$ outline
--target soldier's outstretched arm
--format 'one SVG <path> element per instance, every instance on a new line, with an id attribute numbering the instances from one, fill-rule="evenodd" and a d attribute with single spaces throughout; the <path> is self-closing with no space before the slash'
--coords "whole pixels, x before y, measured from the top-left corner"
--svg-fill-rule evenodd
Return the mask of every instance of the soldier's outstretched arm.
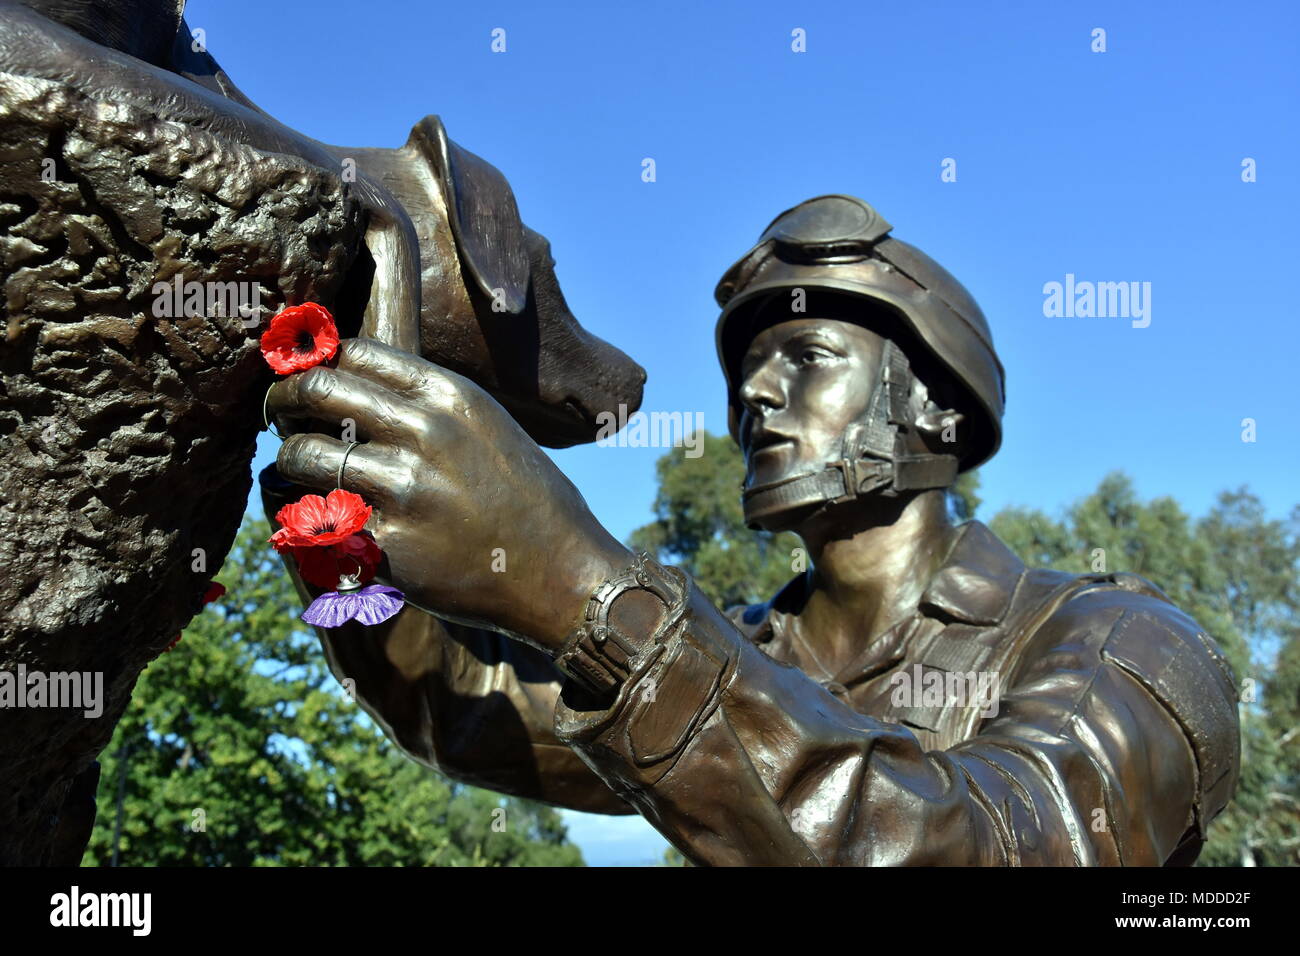
<path id="1" fill-rule="evenodd" d="M 847 865 L 1151 865 L 1191 861 L 1209 822 L 1231 794 L 1238 763 L 1237 714 L 1227 667 L 1190 619 L 1161 601 L 1120 591 L 1085 594 L 1064 606 L 1037 631 L 1021 674 L 1002 699 L 1001 711 L 970 740 L 946 751 L 926 752 L 910 730 L 856 713 L 796 668 L 768 658 L 692 587 L 682 621 L 639 662 L 612 702 L 594 699 L 567 685 L 556 717 L 560 736 L 689 858 L 704 864 Z"/>
<path id="2" fill-rule="evenodd" d="M 595 521 L 577 491 L 495 401 L 465 378 L 368 339 L 342 343 L 338 369 L 317 367 L 274 386 L 268 400 L 274 414 L 333 422 L 352 417 L 364 442 L 348 456 L 345 483 L 376 508 L 371 526 L 408 601 L 464 624 L 492 629 L 543 655 L 567 675 L 555 709 L 555 733 L 606 784 L 697 863 L 870 864 L 1160 863 L 1185 859 L 1231 786 L 1237 741 L 1231 683 L 1194 625 L 1153 598 L 1128 595 L 1129 606 L 1097 607 L 1073 599 L 1041 627 L 999 715 L 972 740 L 944 752 L 926 752 L 908 729 L 857 714 L 797 669 L 766 657 L 680 573 L 634 557 Z M 347 445 L 324 434 L 306 434 L 285 441 L 276 464 L 286 479 L 321 490 L 333 488 Z M 488 556 L 499 549 L 509 567 L 495 574 Z"/>
<path id="3" fill-rule="evenodd" d="M 414 607 L 379 625 L 366 627 L 353 621 L 336 628 L 315 628 L 330 668 L 345 689 L 400 748 L 412 758 L 461 782 L 585 812 L 626 815 L 636 812 L 610 790 L 555 733 L 553 716 L 563 678 L 545 653 L 496 632 L 445 621 Z M 264 475 L 261 494 L 268 518 L 305 492 Z M 289 556 L 285 564 L 305 607 L 320 591 L 304 583 Z"/>

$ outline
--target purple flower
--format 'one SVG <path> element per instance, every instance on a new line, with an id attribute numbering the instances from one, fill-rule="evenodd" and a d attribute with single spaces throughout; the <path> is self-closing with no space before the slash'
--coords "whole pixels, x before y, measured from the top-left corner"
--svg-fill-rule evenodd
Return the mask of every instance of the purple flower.
<path id="1" fill-rule="evenodd" d="M 365 625 L 376 625 L 394 616 L 404 605 L 404 595 L 396 588 L 380 584 L 372 584 L 355 590 L 327 592 L 317 597 L 302 615 L 302 620 L 309 624 L 326 628 L 334 628 L 349 620 L 356 620 Z"/>

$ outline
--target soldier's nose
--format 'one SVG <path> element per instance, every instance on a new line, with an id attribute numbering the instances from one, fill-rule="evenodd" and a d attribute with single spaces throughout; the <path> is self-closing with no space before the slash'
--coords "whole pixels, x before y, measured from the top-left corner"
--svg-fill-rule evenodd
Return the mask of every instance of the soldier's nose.
<path id="1" fill-rule="evenodd" d="M 784 393 L 770 365 L 765 365 L 756 369 L 747 376 L 739 389 L 738 396 L 743 407 L 752 414 L 760 418 L 772 410 L 783 407 L 785 403 Z"/>

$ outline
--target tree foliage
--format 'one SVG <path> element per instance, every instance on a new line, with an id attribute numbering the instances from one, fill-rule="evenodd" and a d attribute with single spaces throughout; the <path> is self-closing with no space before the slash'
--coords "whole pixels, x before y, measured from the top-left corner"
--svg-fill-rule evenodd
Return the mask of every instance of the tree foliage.
<path id="1" fill-rule="evenodd" d="M 1242 775 L 1235 799 L 1212 826 L 1199 862 L 1205 865 L 1300 865 L 1300 601 L 1300 505 L 1287 521 L 1269 520 L 1261 502 L 1245 488 L 1222 493 L 1208 515 L 1191 519 L 1171 497 L 1139 501 L 1129 477 L 1113 472 L 1094 491 L 1056 517 L 1034 508 L 1006 508 L 987 521 L 994 532 L 1028 564 L 1078 573 L 1128 571 L 1149 578 L 1217 640 L 1242 683 Z M 768 600 L 792 575 L 791 556 L 800 545 L 795 535 L 757 535 L 744 527 L 738 496 L 745 466 L 728 439 L 706 436 L 703 455 L 691 460 L 675 449 L 658 460 L 660 490 L 655 503 L 655 521 L 635 531 L 629 543 L 690 571 L 706 593 L 723 606 Z M 980 506 L 978 475 L 964 474 L 950 492 L 950 511 L 959 522 L 974 518 Z"/>
<path id="2" fill-rule="evenodd" d="M 139 680 L 129 706 L 102 758 L 97 821 L 84 863 L 107 866 L 118 846 L 120 865 L 295 865 L 582 865 L 580 850 L 569 842 L 559 813 L 553 807 L 503 796 L 454 782 L 403 756 L 329 674 L 317 639 L 297 619 L 302 607 L 278 559 L 265 543 L 271 532 L 265 521 L 247 520 L 219 577 L 228 594 L 195 617 L 178 645 L 151 663 Z M 115 837 L 119 786 L 123 794 L 120 837 Z"/>
<path id="3" fill-rule="evenodd" d="M 647 552 L 663 561 L 690 568 L 703 592 L 721 608 L 766 601 L 794 575 L 802 553 L 799 538 L 789 532 L 776 535 L 746 529 L 739 495 L 745 473 L 744 463 L 729 438 L 703 433 L 698 458 L 686 458 L 684 449 L 669 451 L 656 462 L 659 488 L 654 505 L 655 520 L 633 532 L 628 546 Z"/>

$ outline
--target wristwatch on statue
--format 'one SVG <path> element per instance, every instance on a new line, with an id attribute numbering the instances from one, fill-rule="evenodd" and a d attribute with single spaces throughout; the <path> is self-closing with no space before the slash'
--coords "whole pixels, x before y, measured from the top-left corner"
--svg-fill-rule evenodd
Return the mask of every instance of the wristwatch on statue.
<path id="1" fill-rule="evenodd" d="M 746 644 L 744 636 L 701 595 L 689 576 L 678 568 L 663 567 L 642 552 L 631 565 L 597 587 L 586 604 L 582 618 L 554 662 L 567 678 L 556 705 L 555 730 L 558 739 L 577 749 L 590 766 L 622 767 L 617 774 L 601 778 L 636 806 L 635 790 L 653 785 L 669 772 L 696 732 L 716 712 Z"/>
<path id="2" fill-rule="evenodd" d="M 586 606 L 583 621 L 574 631 L 554 662 L 564 674 L 596 694 L 604 695 L 618 689 L 682 625 L 689 586 L 686 575 L 678 569 L 661 567 L 642 551 L 631 566 L 607 580 L 596 589 Z"/>

